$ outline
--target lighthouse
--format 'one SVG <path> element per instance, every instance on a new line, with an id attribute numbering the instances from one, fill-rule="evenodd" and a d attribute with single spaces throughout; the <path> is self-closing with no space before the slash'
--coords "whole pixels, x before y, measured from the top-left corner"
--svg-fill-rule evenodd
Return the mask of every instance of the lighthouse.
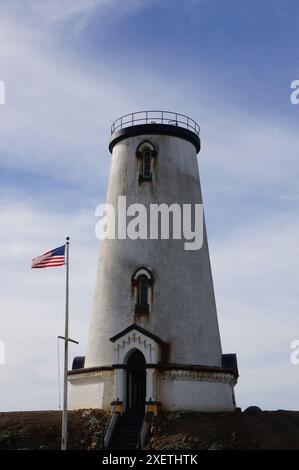
<path id="1" fill-rule="evenodd" d="M 86 356 L 74 358 L 72 370 L 68 374 L 70 389 L 69 403 L 72 409 L 86 408 L 115 409 L 121 413 L 147 409 L 158 415 L 161 411 L 234 411 L 236 406 L 234 392 L 238 375 L 236 355 L 222 352 L 205 223 L 202 208 L 202 198 L 197 158 L 201 146 L 199 125 L 190 118 L 181 114 L 163 111 L 144 111 L 122 116 L 112 124 L 109 145 L 111 163 L 106 202 L 111 211 L 107 211 L 106 223 L 110 226 L 110 232 L 101 240 L 93 305 L 88 336 Z M 128 224 L 133 220 L 134 229 L 130 232 Z"/>

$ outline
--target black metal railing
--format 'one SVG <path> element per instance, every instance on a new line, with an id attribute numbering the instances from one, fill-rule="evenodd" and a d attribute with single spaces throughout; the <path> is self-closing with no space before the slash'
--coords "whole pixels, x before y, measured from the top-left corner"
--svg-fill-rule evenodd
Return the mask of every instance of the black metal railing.
<path id="1" fill-rule="evenodd" d="M 167 111 L 141 111 L 128 114 L 121 117 L 114 121 L 111 127 L 111 135 L 115 132 L 124 128 L 136 125 L 147 124 L 166 124 L 185 128 L 193 132 L 197 135 L 199 135 L 200 129 L 199 125 L 195 121 L 189 117 L 185 115 L 178 113 Z"/>
<path id="2" fill-rule="evenodd" d="M 104 445 L 105 437 L 107 433 L 110 426 L 111 421 L 113 416 L 115 412 L 116 406 L 120 403 L 119 399 L 118 397 L 114 403 L 114 405 L 112 411 L 111 410 L 110 415 L 107 423 L 106 426 L 103 436 L 102 441 L 102 447 L 104 447 Z"/>
<path id="3" fill-rule="evenodd" d="M 143 428 L 144 424 L 148 418 L 149 408 L 152 403 L 152 398 L 150 397 L 148 402 L 146 408 L 142 423 L 139 434 L 138 435 L 136 449 L 141 449 L 142 447 L 142 443 L 141 441 Z"/>

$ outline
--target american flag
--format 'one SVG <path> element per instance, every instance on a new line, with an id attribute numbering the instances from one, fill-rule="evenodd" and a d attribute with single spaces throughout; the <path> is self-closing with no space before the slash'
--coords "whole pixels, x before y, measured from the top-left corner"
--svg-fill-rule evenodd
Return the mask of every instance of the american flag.
<path id="1" fill-rule="evenodd" d="M 48 252 L 44 253 L 44 254 L 33 259 L 31 268 L 38 268 L 53 267 L 60 266 L 65 264 L 65 245 L 62 246 L 54 249 Z"/>

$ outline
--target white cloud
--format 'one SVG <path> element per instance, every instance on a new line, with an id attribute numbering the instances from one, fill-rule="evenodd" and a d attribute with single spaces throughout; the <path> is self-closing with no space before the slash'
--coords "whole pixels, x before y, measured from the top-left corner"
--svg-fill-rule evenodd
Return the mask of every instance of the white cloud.
<path id="1" fill-rule="evenodd" d="M 95 169 L 106 178 L 109 166 L 109 156 L 107 148 L 110 124 L 116 117 L 132 110 L 154 107 L 179 110 L 198 120 L 201 126 L 202 148 L 200 159 L 212 186 L 220 188 L 228 184 L 236 188 L 255 186 L 284 185 L 290 198 L 296 189 L 299 162 L 296 157 L 297 129 L 273 116 L 253 116 L 230 106 L 224 100 L 220 103 L 215 100 L 204 76 L 198 84 L 193 81 L 182 82 L 181 77 L 170 79 L 159 74 L 158 69 L 148 65 L 130 63 L 120 69 L 109 64 L 107 58 L 96 58 L 93 64 L 85 61 L 83 70 L 81 61 L 70 57 L 67 51 L 51 40 L 54 36 L 41 28 L 31 29 L 15 17 L 15 28 L 11 29 L 11 24 L 4 15 L 0 20 L 0 41 L 8 46 L 0 50 L 0 61 L 7 89 L 7 104 L 1 108 L 0 121 L 0 143 L 1 163 L 7 167 L 43 173 L 46 165 L 47 173 L 65 179 L 85 181 L 90 178 L 94 181 Z M 65 10 L 74 12 L 92 9 L 94 2 L 65 2 Z M 35 3 L 43 8 L 58 10 L 58 2 Z M 188 100 L 191 89 L 194 97 Z M 132 75 L 132 68 L 139 71 Z"/>
<path id="2" fill-rule="evenodd" d="M 60 54 L 51 53 L 50 48 L 46 54 L 41 45 L 35 47 L 36 33 L 33 38 L 20 28 L 12 32 L 5 23 L 1 31 L 2 40 L 10 44 L 9 48 L 1 59 L 7 90 L 6 105 L 2 107 L 0 116 L 1 128 L 0 139 L 1 163 L 7 167 L 42 173 L 46 170 L 49 175 L 63 175 L 64 179 L 77 179 L 84 174 L 86 178 L 94 173 L 94 168 L 107 168 L 106 156 L 99 158 L 99 144 L 102 139 L 105 143 L 102 147 L 108 155 L 107 142 L 109 134 L 109 127 L 116 105 L 127 105 L 127 97 L 113 85 L 103 73 L 96 77 L 86 74 L 80 70 L 79 64 L 71 63 L 66 64 Z"/>
<path id="3" fill-rule="evenodd" d="M 297 283 L 299 276 L 299 268 L 298 264 L 299 252 L 298 242 L 299 228 L 298 220 L 291 214 L 279 217 L 273 217 L 258 223 L 247 224 L 233 232 L 224 240 L 219 239 L 211 245 L 211 255 L 219 317 L 224 352 L 237 352 L 240 366 L 240 377 L 236 395 L 241 405 L 256 404 L 266 408 L 278 408 L 299 409 L 299 403 L 295 394 L 299 384 L 299 368 L 290 364 L 291 342 L 299 337 L 298 299 L 295 294 L 298 290 Z"/>
<path id="4" fill-rule="evenodd" d="M 51 0 L 45 0 L 41 2 L 37 0 L 31 0 L 31 7 L 35 12 L 44 16 L 52 21 L 70 21 L 74 20 L 74 18 L 82 16 L 85 17 L 91 15 L 95 10 L 100 8 L 103 9 L 116 2 L 113 0 Z"/>
<path id="5" fill-rule="evenodd" d="M 1 219 L 0 247 L 1 273 L 0 321 L 1 327 L 0 339 L 6 343 L 6 364 L 1 366 L 2 387 L 0 392 L 1 402 L 1 409 L 11 410 L 16 409 L 51 409 L 57 407 L 58 390 L 57 385 L 57 336 L 64 333 L 65 272 L 64 267 L 34 270 L 30 268 L 32 258 L 50 249 L 63 244 L 66 235 L 71 235 L 70 259 L 70 335 L 81 343 L 71 347 L 70 362 L 74 355 L 84 354 L 88 320 L 90 313 L 95 275 L 96 263 L 99 242 L 94 235 L 95 218 L 92 210 L 83 209 L 78 213 L 60 213 L 48 211 L 44 213 L 41 206 L 31 201 L 10 200 L 0 207 Z"/>
<path id="6" fill-rule="evenodd" d="M 81 34 L 85 32 L 87 27 L 95 19 L 101 23 L 101 28 L 106 27 L 109 23 L 118 21 L 124 16 L 134 14 L 146 8 L 150 5 L 152 6 L 155 0 L 60 0 L 27 0 L 26 4 L 22 4 L 17 0 L 9 0 L 9 2 L 3 4 L 2 8 L 24 16 L 28 16 L 34 21 L 41 21 L 50 28 L 52 22 L 55 26 L 64 25 L 69 27 L 72 32 Z"/>

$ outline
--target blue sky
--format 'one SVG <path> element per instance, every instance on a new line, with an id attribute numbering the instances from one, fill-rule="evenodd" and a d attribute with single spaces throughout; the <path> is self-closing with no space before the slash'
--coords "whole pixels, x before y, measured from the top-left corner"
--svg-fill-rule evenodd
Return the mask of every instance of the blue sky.
<path id="1" fill-rule="evenodd" d="M 170 109 L 189 115 L 201 125 L 202 149 L 199 160 L 218 310 L 224 352 L 238 352 L 240 377 L 236 391 L 237 399 L 242 408 L 254 403 L 268 409 L 284 408 L 298 409 L 299 368 L 290 364 L 290 342 L 299 338 L 298 294 L 298 237 L 299 233 L 298 144 L 299 107 L 290 103 L 290 82 L 299 78 L 298 33 L 299 4 L 291 0 L 181 0 L 26 0 L 3 0 L 0 6 L 0 78 L 6 84 L 6 104 L 0 106 L 0 174 L 1 258 L 0 339 L 5 340 L 7 361 L 0 369 L 3 380 L 0 391 L 1 409 L 57 408 L 56 336 L 63 331 L 64 274 L 62 270 L 29 271 L 31 258 L 61 243 L 68 234 L 72 237 L 71 304 L 71 334 L 81 342 L 79 347 L 73 347 L 72 354 L 84 353 L 93 293 L 98 245 L 94 234 L 96 205 L 104 201 L 107 188 L 110 158 L 107 146 L 111 122 L 120 115 L 143 109 Z"/>

